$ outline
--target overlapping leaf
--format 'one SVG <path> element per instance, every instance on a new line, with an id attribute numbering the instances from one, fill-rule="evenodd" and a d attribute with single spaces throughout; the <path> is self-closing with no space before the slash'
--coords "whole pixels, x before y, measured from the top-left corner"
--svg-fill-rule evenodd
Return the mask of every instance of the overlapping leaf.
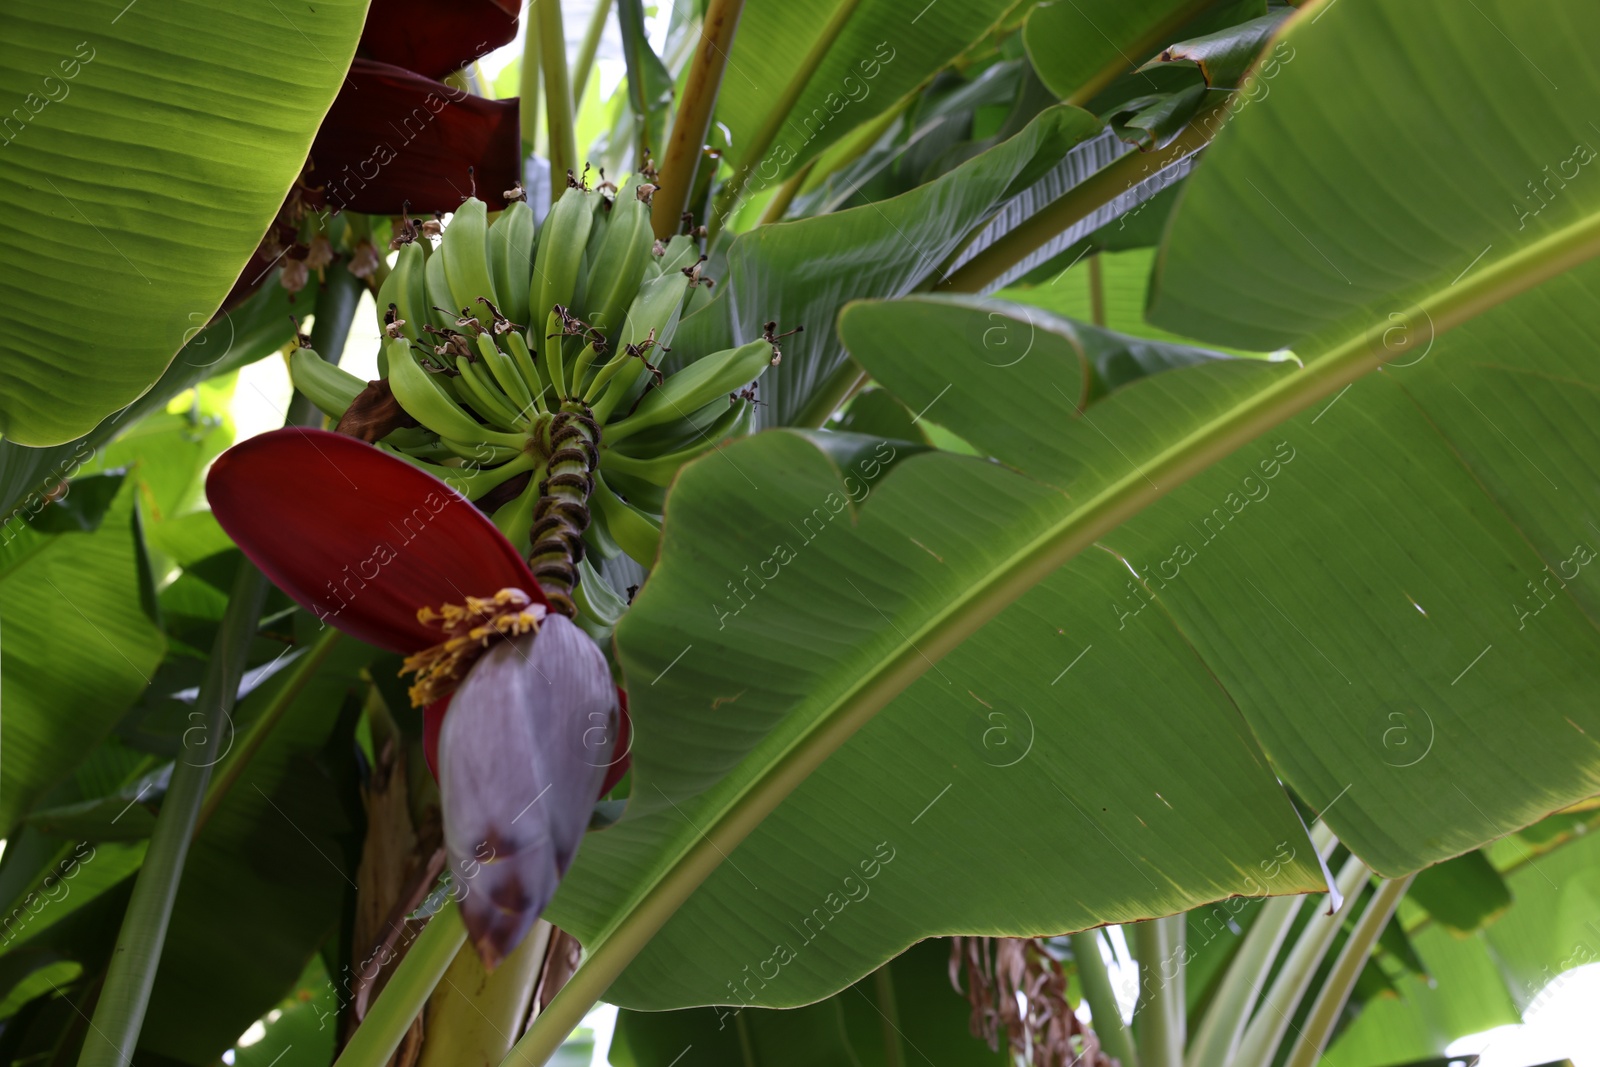
<path id="1" fill-rule="evenodd" d="M 215 312 L 301 169 L 308 146 L 347 69 L 367 8 L 358 0 L 259 9 L 204 0 L 132 5 L 116 0 L 66 6 L 38 0 L 10 0 L 4 5 L 8 50 L 0 69 L 0 90 L 7 108 L 0 146 L 0 190 L 15 219 L 11 250 L 0 269 L 4 343 L 0 343 L 0 433 L 19 443 L 47 446 L 76 438 L 150 387 L 191 334 Z"/>

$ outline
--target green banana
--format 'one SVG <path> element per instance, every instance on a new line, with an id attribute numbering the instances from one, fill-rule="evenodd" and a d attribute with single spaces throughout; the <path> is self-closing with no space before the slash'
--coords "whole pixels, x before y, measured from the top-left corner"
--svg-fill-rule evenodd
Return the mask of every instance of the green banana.
<path id="1" fill-rule="evenodd" d="M 380 443 L 379 447 L 444 482 L 467 499 L 474 500 L 521 473 L 533 470 L 537 464 L 537 459 L 529 453 L 522 453 L 494 468 L 477 465 L 456 467 L 428 462 L 391 447 L 385 443 Z"/>
<path id="2" fill-rule="evenodd" d="M 615 494 L 597 472 L 591 500 L 605 517 L 608 531 L 622 549 L 635 560 L 647 566 L 655 562 L 660 546 L 660 526 L 658 522 Z"/>
<path id="3" fill-rule="evenodd" d="M 290 373 L 295 389 L 304 395 L 323 413 L 333 419 L 340 418 L 364 389 L 367 383 L 323 359 L 311 348 L 299 348 L 290 356 Z"/>
<path id="4" fill-rule="evenodd" d="M 505 395 L 518 410 L 518 425 L 526 424 L 531 417 L 534 407 L 532 396 L 513 359 L 497 347 L 492 334 L 485 332 L 476 337 L 476 344 L 483 361 Z"/>
<path id="5" fill-rule="evenodd" d="M 597 375 L 586 391 L 585 398 L 592 404 L 597 420 L 603 423 L 624 399 L 632 399 L 646 371 L 643 361 L 629 354 L 630 347 L 637 349 L 649 340 L 661 347 L 668 346 L 677 326 L 689 287 L 688 280 L 678 273 L 658 277 L 644 282 L 634 299 L 615 345 L 611 360 Z"/>
<path id="6" fill-rule="evenodd" d="M 509 431 L 519 428 L 518 412 L 493 381 L 490 373 L 478 360 L 462 359 L 456 364 L 459 375 L 457 380 L 467 388 L 469 403 L 488 423 Z"/>
<path id="7" fill-rule="evenodd" d="M 486 434 L 480 433 L 475 439 L 466 441 L 449 438 L 440 438 L 440 444 L 454 457 L 481 464 L 498 464 L 510 461 L 525 453 L 526 438 L 514 446 L 501 443 L 491 443 L 482 439 Z M 506 436 L 495 434 L 500 437 Z"/>
<path id="8" fill-rule="evenodd" d="M 412 356 L 406 342 L 397 340 L 387 344 L 390 367 L 390 382 L 394 395 L 406 412 L 424 426 L 438 434 L 447 441 L 466 442 L 484 441 L 520 451 L 524 438 L 518 435 L 496 432 L 478 422 L 458 405 L 446 389 L 435 381 L 433 374 L 423 369 Z"/>
<path id="9" fill-rule="evenodd" d="M 658 260 L 661 274 L 676 274 L 699 261 L 698 241 L 687 235 L 679 234 L 672 237 L 666 244 L 664 253 Z"/>
<path id="10" fill-rule="evenodd" d="M 454 329 L 459 312 L 452 313 L 450 309 L 453 301 L 445 270 L 445 259 L 440 250 L 435 250 L 426 257 L 424 273 L 425 281 L 424 309 L 425 317 L 422 321 L 441 329 Z M 427 340 L 422 340 L 423 346 L 432 349 Z M 417 330 L 423 331 L 420 323 Z"/>
<path id="11" fill-rule="evenodd" d="M 637 293 L 649 260 L 653 239 L 649 208 L 625 188 L 610 209 L 611 218 L 597 247 L 591 239 L 589 251 L 590 265 L 588 273 L 590 283 L 585 295 L 583 318 L 611 339 L 618 338 L 623 317 Z"/>
<path id="12" fill-rule="evenodd" d="M 587 191 L 569 187 L 551 209 L 543 225 L 538 245 L 529 295 L 529 329 L 536 335 L 555 306 L 571 307 L 583 261 L 583 255 L 592 223 L 592 206 Z M 541 352 L 557 343 L 557 339 L 541 340 L 533 346 Z"/>
<path id="13" fill-rule="evenodd" d="M 543 395 L 546 385 L 534 362 L 532 352 L 521 332 L 514 330 L 505 335 L 505 340 L 514 362 L 532 395 L 536 407 L 541 411 L 545 410 Z"/>
<path id="14" fill-rule="evenodd" d="M 578 563 L 580 578 L 573 595 L 582 615 L 594 621 L 600 627 L 606 630 L 613 629 L 627 609 L 628 604 L 585 558 Z"/>
<path id="15" fill-rule="evenodd" d="M 768 341 L 758 340 L 739 347 L 705 356 L 665 379 L 663 383 L 647 393 L 626 418 L 606 428 L 607 441 L 614 443 L 640 431 L 687 418 L 716 399 L 740 388 L 759 376 L 772 362 L 772 345 Z"/>
<path id="16" fill-rule="evenodd" d="M 422 343 L 422 326 L 430 321 L 426 296 L 425 274 L 427 253 L 424 248 L 426 241 L 418 240 L 402 245 L 397 255 L 396 263 L 381 286 L 376 300 L 380 335 L 387 342 L 390 338 L 385 329 L 387 313 L 391 304 L 395 307 L 396 316 L 402 323 L 399 328 L 401 335 L 413 343 Z"/>
<path id="17" fill-rule="evenodd" d="M 492 311 L 479 301 L 480 296 L 499 304 L 491 276 L 489 263 L 487 209 L 483 201 L 472 196 L 458 207 L 444 233 L 439 252 L 443 257 L 445 274 L 452 300 L 445 306 L 474 315 L 486 330 L 494 327 Z"/>
<path id="18" fill-rule="evenodd" d="M 531 547 L 530 535 L 536 503 L 540 495 L 540 477 L 534 476 L 519 496 L 503 505 L 494 512 L 492 519 L 495 525 L 520 554 L 527 555 Z"/>
<path id="19" fill-rule="evenodd" d="M 529 322 L 529 296 L 538 234 L 531 209 L 525 202 L 513 202 L 489 228 L 489 259 L 494 288 L 500 299 L 499 309 L 510 321 L 525 327 Z"/>
<path id="20" fill-rule="evenodd" d="M 753 405 L 747 402 L 735 402 L 711 424 L 696 432 L 693 443 L 678 451 L 641 458 L 625 454 L 612 447 L 602 449 L 600 467 L 605 473 L 619 473 L 661 486 L 668 486 L 684 464 L 708 453 L 729 437 L 739 435 L 747 431 Z"/>

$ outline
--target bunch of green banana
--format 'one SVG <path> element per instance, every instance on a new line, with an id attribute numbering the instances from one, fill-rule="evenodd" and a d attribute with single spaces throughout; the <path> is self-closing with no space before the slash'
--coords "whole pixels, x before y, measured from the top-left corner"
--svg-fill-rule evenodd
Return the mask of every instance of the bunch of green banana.
<path id="1" fill-rule="evenodd" d="M 514 203 L 491 221 L 483 201 L 467 199 L 444 227 L 437 246 L 411 228 L 377 297 L 383 343 L 379 366 L 395 399 L 417 426 L 394 429 L 379 444 L 442 479 L 491 513 L 498 526 L 525 552 L 539 535 L 534 514 L 550 492 L 564 492 L 586 508 L 583 543 L 604 559 L 623 552 L 648 566 L 655 560 L 665 493 L 682 465 L 750 429 L 755 401 L 752 385 L 778 357 L 772 335 L 699 359 L 667 376 L 656 367 L 699 284 L 701 259 L 694 240 L 684 235 L 663 244 L 653 239 L 649 204 L 632 180 L 610 195 L 573 182 L 539 227 L 526 203 Z M 304 351 L 290 358 L 294 384 L 331 418 L 338 420 L 368 385 Z"/>

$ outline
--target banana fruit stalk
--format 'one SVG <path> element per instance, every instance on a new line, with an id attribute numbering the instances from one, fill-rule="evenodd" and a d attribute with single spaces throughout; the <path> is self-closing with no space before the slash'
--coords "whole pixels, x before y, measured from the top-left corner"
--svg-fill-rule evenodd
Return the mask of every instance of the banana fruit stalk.
<path id="1" fill-rule="evenodd" d="M 469 197 L 443 226 L 405 227 L 396 261 L 379 292 L 380 366 L 398 403 L 419 426 L 393 432 L 379 446 L 434 474 L 485 510 L 526 556 L 568 538 L 576 580 L 595 571 L 583 555 L 607 559 L 623 551 L 648 567 L 657 553 L 665 493 L 682 466 L 751 428 L 757 380 L 779 355 L 770 325 L 759 340 L 706 356 L 667 376 L 657 367 L 701 278 L 703 259 L 693 238 L 681 235 L 663 244 L 653 240 L 647 184 L 593 189 L 569 178 L 569 186 L 540 227 L 520 201 L 491 219 L 483 202 Z M 296 386 L 333 419 L 343 414 L 366 384 L 310 354 L 290 357 Z M 593 624 L 609 627 L 619 608 L 598 590 L 575 600 L 584 615 L 602 600 L 611 606 Z"/>

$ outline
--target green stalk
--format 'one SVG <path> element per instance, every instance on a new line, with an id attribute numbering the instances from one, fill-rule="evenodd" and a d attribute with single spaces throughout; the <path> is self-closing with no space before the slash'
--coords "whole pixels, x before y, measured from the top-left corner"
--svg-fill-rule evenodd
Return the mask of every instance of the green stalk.
<path id="1" fill-rule="evenodd" d="M 814 167 L 817 160 L 813 159 L 784 181 L 766 206 L 759 220 L 759 225 L 767 225 L 781 220 Z"/>
<path id="2" fill-rule="evenodd" d="M 551 203 L 555 202 L 566 189 L 565 176 L 569 170 L 576 176 L 578 170 L 576 136 L 574 124 L 572 90 L 569 78 L 560 0 L 532 0 L 537 14 L 537 34 L 547 102 L 548 154 L 551 171 Z"/>
<path id="3" fill-rule="evenodd" d="M 1068 561 L 1132 517 L 1269 430 L 1336 393 L 1381 365 L 1370 329 L 1306 354 L 1305 364 L 1163 447 L 1143 465 L 1107 483 L 1029 541 L 995 564 L 960 596 L 906 635 L 896 649 L 845 692 L 831 699 L 802 734 L 765 743 L 733 774 L 706 792 L 699 838 L 677 847 L 634 892 L 631 902 L 590 939 L 587 961 L 524 1037 L 506 1067 L 535 1067 L 542 1064 L 636 955 L 736 847 L 837 749 L 940 659 Z M 1434 323 L 1434 338 L 1559 274 L 1600 255 L 1600 217 L 1591 215 L 1420 299 L 1416 307 Z M 1419 341 L 1407 340 L 1382 353 L 1388 359 L 1397 358 Z"/>
<path id="4" fill-rule="evenodd" d="M 572 91 L 575 107 L 581 109 L 585 91 L 605 25 L 610 13 L 613 0 L 598 0 L 595 6 L 578 54 L 573 76 Z"/>
<path id="5" fill-rule="evenodd" d="M 1300 912 L 1306 898 L 1300 894 L 1268 898 L 1250 928 L 1189 1044 L 1186 1067 L 1206 1067 L 1233 1062 L 1259 992 L 1264 987 L 1281 948 Z M 1334 844 L 1333 835 L 1326 825 L 1319 822 L 1312 828 L 1310 837 L 1314 848 L 1325 858 Z"/>
<path id="6" fill-rule="evenodd" d="M 1271 987 L 1261 999 L 1262 1004 L 1245 1031 L 1235 1063 L 1239 1067 L 1270 1067 L 1295 1013 L 1332 943 L 1360 896 L 1359 890 L 1371 873 L 1365 863 L 1351 854 L 1335 880 L 1344 903 L 1333 916 L 1320 911 L 1312 917 L 1300 934 Z"/>
<path id="7" fill-rule="evenodd" d="M 1187 918 L 1182 913 L 1131 925 L 1140 976 L 1140 993 L 1133 1020 L 1133 1026 L 1141 1058 L 1141 1067 L 1182 1067 L 1185 1038 L 1185 978 L 1184 963 Z M 1176 973 L 1170 979 L 1164 975 L 1169 969 Z"/>
<path id="8" fill-rule="evenodd" d="M 1069 935 L 1069 939 L 1080 984 L 1092 1014 L 1092 1027 L 1104 1052 L 1125 1067 L 1141 1067 L 1133 1037 L 1124 1022 L 1100 948 L 1101 931 L 1097 928 Z"/>
<path id="9" fill-rule="evenodd" d="M 386 1065 L 466 940 L 466 930 L 455 902 L 451 899 L 428 921 L 399 964 L 335 1063 L 335 1067 L 382 1067 Z"/>
<path id="10" fill-rule="evenodd" d="M 1401 878 L 1382 881 L 1349 937 L 1325 981 L 1299 1034 L 1285 1067 L 1315 1067 L 1367 961 L 1371 950 L 1415 877 L 1414 873 Z"/>
<path id="11" fill-rule="evenodd" d="M 652 147 L 648 144 L 649 126 L 649 102 L 645 85 L 646 50 L 650 47 L 645 30 L 642 0 L 619 0 L 617 12 L 626 68 L 626 85 L 629 97 L 629 104 L 638 125 L 638 141 L 634 146 L 637 170 Z"/>
<path id="12" fill-rule="evenodd" d="M 361 279 L 350 273 L 344 261 L 332 263 L 326 270 L 326 285 L 318 295 L 310 339 L 312 349 L 327 362 L 336 365 L 340 362 L 350 328 L 365 285 Z M 322 415 L 305 395 L 297 391 L 292 396 L 285 419 L 285 425 L 322 426 Z"/>
<path id="13" fill-rule="evenodd" d="M 1130 152 L 1097 171 L 932 286 L 935 291 L 978 293 L 1003 275 L 1005 271 L 1096 210 L 1132 190 L 1146 179 L 1202 148 L 1223 124 L 1215 118 L 1220 106 L 1201 111 L 1170 144 L 1152 153 Z"/>
<path id="14" fill-rule="evenodd" d="M 708 226 L 717 231 L 737 205 L 748 179 L 760 163 L 785 123 L 795 104 L 859 6 L 861 0 L 842 0 L 785 88 L 768 112 L 763 123 L 743 148 L 739 165 L 717 196 Z"/>
<path id="15" fill-rule="evenodd" d="M 665 241 L 678 231 L 681 215 L 686 211 L 742 10 L 745 0 L 710 0 L 663 158 L 658 165 L 659 187 L 652 198 L 652 224 L 657 237 Z"/>
<path id="16" fill-rule="evenodd" d="M 526 18 L 524 26 L 524 42 L 519 73 L 519 120 L 523 159 L 532 155 L 536 152 L 541 84 L 538 31 L 534 18 Z"/>
<path id="17" fill-rule="evenodd" d="M 889 963 L 885 963 L 874 972 L 874 994 L 881 1020 L 881 1029 L 884 1046 L 886 1067 L 905 1067 L 905 1055 L 902 1045 L 897 1000 Z"/>
<path id="18" fill-rule="evenodd" d="M 269 584 L 264 575 L 247 561 L 240 563 L 222 622 L 216 637 L 196 705 L 203 715 L 203 739 L 195 751 L 185 747 L 176 764 L 122 923 L 90 1028 L 78 1061 L 79 1067 L 124 1067 L 131 1063 L 152 989 L 187 854 L 212 767 L 220 755 L 223 732 L 234 702 Z"/>
<path id="19" fill-rule="evenodd" d="M 199 834 L 283 716 L 323 664 L 342 636 L 340 631 L 329 628 L 324 631 L 295 666 L 287 682 L 239 741 L 231 758 L 224 764 L 207 791 L 196 822 L 194 834 Z"/>

